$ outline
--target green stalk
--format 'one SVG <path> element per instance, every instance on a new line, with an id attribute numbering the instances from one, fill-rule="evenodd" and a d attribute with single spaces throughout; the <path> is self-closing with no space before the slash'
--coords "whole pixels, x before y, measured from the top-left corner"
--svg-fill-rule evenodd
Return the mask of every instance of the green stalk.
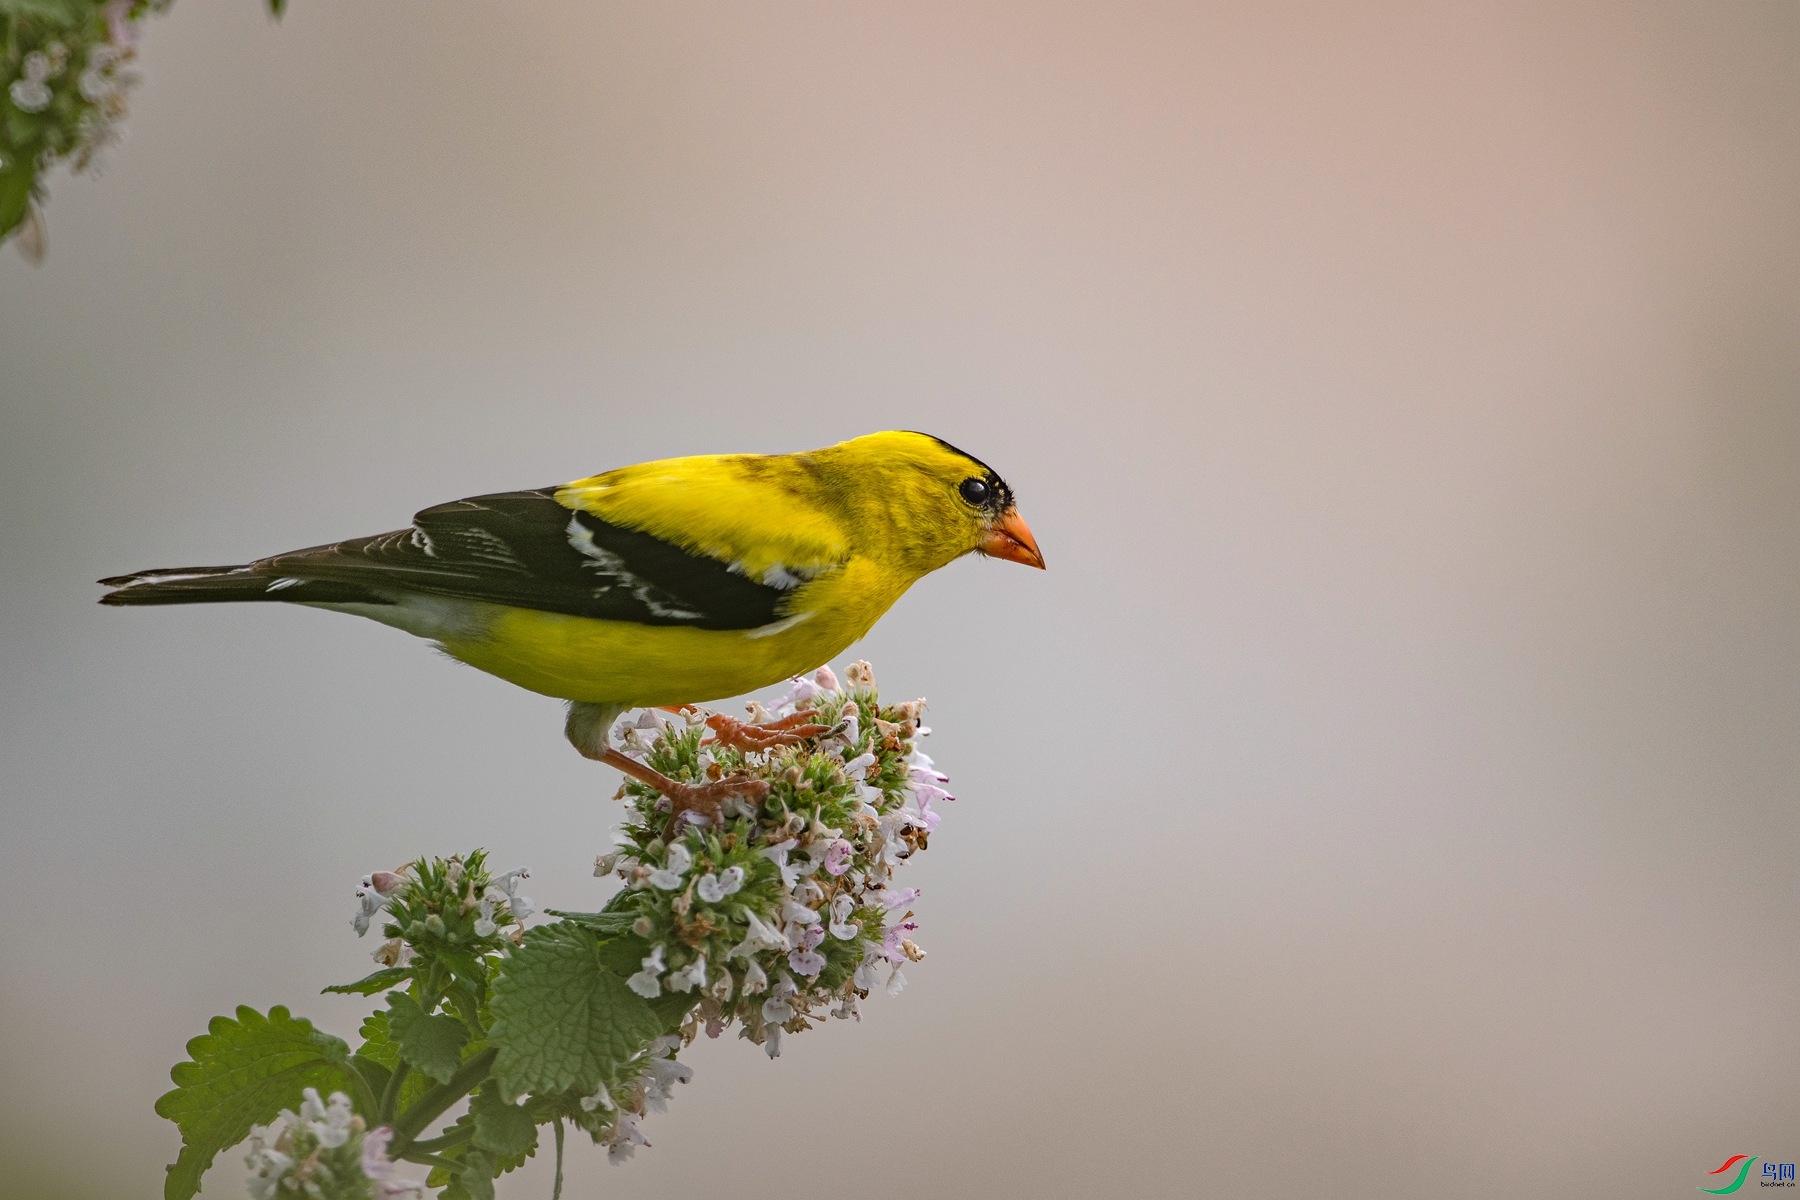
<path id="1" fill-rule="evenodd" d="M 411 1145 L 408 1155 L 436 1154 L 444 1150 L 451 1149 L 469 1142 L 473 1136 L 473 1128 L 466 1127 L 454 1130 L 436 1138 L 415 1140 Z"/>
<path id="2" fill-rule="evenodd" d="M 555 1174 L 552 1200 L 561 1200 L 563 1184 L 564 1129 L 562 1120 L 559 1116 L 554 1123 L 555 1146 L 556 1156 Z"/>
<path id="3" fill-rule="evenodd" d="M 371 1118 L 376 1118 L 380 1111 L 379 1102 L 369 1082 L 352 1061 L 342 1064 L 352 1092 L 354 1107 Z"/>
<path id="4" fill-rule="evenodd" d="M 394 1118 L 401 1084 L 411 1068 L 404 1059 L 399 1059 L 390 1075 L 381 1099 L 379 1111 L 380 1124 L 391 1124 Z"/>

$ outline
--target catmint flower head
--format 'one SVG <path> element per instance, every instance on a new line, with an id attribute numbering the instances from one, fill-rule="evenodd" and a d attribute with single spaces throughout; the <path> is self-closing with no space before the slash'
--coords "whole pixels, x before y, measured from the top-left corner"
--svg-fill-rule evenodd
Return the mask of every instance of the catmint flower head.
<path id="1" fill-rule="evenodd" d="M 743 776 L 766 783 L 766 797 L 726 805 L 723 821 L 672 832 L 654 790 L 628 779 L 620 793 L 630 801 L 616 847 L 596 862 L 596 874 L 614 874 L 626 885 L 607 906 L 607 916 L 636 943 L 641 969 L 626 979 L 631 990 L 648 999 L 679 992 L 700 997 L 682 1029 L 684 1039 L 718 1035 L 733 1022 L 772 1058 L 780 1055 L 784 1037 L 811 1029 L 827 1016 L 860 1020 L 860 1002 L 878 988 L 896 995 L 908 982 L 900 967 L 924 957 L 912 938 L 919 926 L 910 909 L 920 892 L 897 881 L 896 872 L 925 846 L 940 817 L 933 809 L 947 780 L 919 747 L 923 701 L 883 705 L 869 664 L 855 663 L 839 678 L 827 669 L 794 679 L 780 700 L 748 708 L 755 736 L 729 741 L 710 738 L 706 710 L 686 709 L 683 721 L 624 722 L 644 761 L 680 782 Z M 667 1053 L 654 1050 L 580 1104 L 579 1122 L 620 1162 L 645 1144 L 639 1122 L 667 1102 L 668 1081 L 686 1078 Z"/>
<path id="2" fill-rule="evenodd" d="M 283 1111 L 272 1125 L 252 1127 L 245 1162 L 251 1172 L 245 1184 L 252 1200 L 368 1200 L 422 1194 L 422 1184 L 390 1178 L 395 1165 L 385 1153 L 394 1131 L 387 1127 L 368 1132 L 362 1118 L 353 1114 L 350 1097 L 338 1091 L 323 1099 L 315 1088 L 305 1088 L 299 1112 Z"/>
<path id="3" fill-rule="evenodd" d="M 519 885 L 530 873 L 522 867 L 497 876 L 489 874 L 484 853 L 477 850 L 466 856 L 420 859 L 396 871 L 379 871 L 365 877 L 356 894 L 359 906 L 352 923 L 360 933 L 370 927 L 377 913 L 385 912 L 384 934 L 390 941 L 377 952 L 377 959 L 393 966 L 410 966 L 415 957 L 431 958 L 444 953 L 479 955 L 504 952 L 523 932 L 522 920 L 534 911 L 530 899 L 519 892 Z"/>

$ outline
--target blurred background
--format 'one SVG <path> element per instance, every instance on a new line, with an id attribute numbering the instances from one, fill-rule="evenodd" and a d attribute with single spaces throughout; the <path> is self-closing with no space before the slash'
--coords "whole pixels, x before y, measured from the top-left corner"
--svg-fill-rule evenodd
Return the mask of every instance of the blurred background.
<path id="1" fill-rule="evenodd" d="M 54 178 L 45 266 L 0 253 L 0 860 L 11 917 L 0 924 L 0 1160 L 19 1196 L 156 1197 L 178 1136 L 151 1111 L 186 1040 L 234 1004 L 284 1004 L 349 1037 L 369 1001 L 312 994 L 371 966 L 348 924 L 357 877 L 416 855 L 487 845 L 500 866 L 530 864 L 538 904 L 597 908 L 617 777 L 567 750 L 556 704 L 448 662 L 394 630 L 304 609 L 101 610 L 94 578 L 144 567 L 223 562 L 400 526 L 421 506 L 684 452 L 801 450 L 883 427 L 927 429 L 990 461 L 1016 488 L 1051 570 L 968 560 L 924 581 L 860 646 L 889 694 L 930 697 L 935 753 L 961 797 L 912 875 L 928 958 L 903 997 L 791 1042 L 779 1062 L 734 1039 L 697 1046 L 693 1082 L 628 1166 L 571 1142 L 569 1195 L 774 1197 L 846 1189 L 860 1196 L 1688 1196 L 1728 1154 L 1800 1158 L 1800 736 L 1800 8 L 1792 4 L 517 3 L 297 0 L 278 26 L 251 0 L 184 0 L 146 28 L 128 141 L 100 179 Z M 205 1194 L 240 1195 L 241 1154 L 224 1155 Z M 500 1194 L 548 1196 L 544 1154 Z"/>

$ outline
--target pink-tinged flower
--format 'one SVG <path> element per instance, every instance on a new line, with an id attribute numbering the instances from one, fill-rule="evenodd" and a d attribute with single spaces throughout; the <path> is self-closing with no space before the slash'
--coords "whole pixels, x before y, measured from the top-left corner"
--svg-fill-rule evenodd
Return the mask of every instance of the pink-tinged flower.
<path id="1" fill-rule="evenodd" d="M 911 789 L 921 805 L 931 802 L 940 801 L 954 801 L 956 797 L 941 788 L 929 783 L 915 781 L 911 785 Z"/>
<path id="2" fill-rule="evenodd" d="M 376 871 L 365 878 L 365 883 L 383 897 L 390 896 L 407 882 L 406 877 L 399 873 L 387 871 Z"/>
<path id="3" fill-rule="evenodd" d="M 136 46 L 137 41 L 137 30 L 130 18 L 131 0 L 109 0 L 103 10 L 108 27 L 109 42 L 116 47 L 125 48 Z"/>
<path id="4" fill-rule="evenodd" d="M 824 967 L 825 959 L 816 952 L 816 947 L 824 940 L 825 932 L 823 927 L 815 924 L 805 929 L 801 936 L 800 942 L 788 956 L 789 967 L 797 974 L 807 977 L 816 976 Z"/>
<path id="5" fill-rule="evenodd" d="M 913 903 L 922 894 L 918 888 L 907 888 L 899 889 L 885 888 L 878 891 L 875 897 L 885 910 L 890 911 Z"/>
<path id="6" fill-rule="evenodd" d="M 849 869 L 854 852 L 853 846 L 847 841 L 841 838 L 832 843 L 827 849 L 823 864 L 827 873 L 835 877 L 841 876 Z"/>
<path id="7" fill-rule="evenodd" d="M 875 971 L 876 965 L 884 960 L 884 949 L 881 945 L 866 939 L 863 943 L 864 956 L 854 975 L 853 980 L 855 987 L 865 992 L 872 991 L 878 981 Z"/>
<path id="8" fill-rule="evenodd" d="M 889 962 L 898 963 L 906 957 L 901 944 L 909 934 L 918 931 L 918 922 L 909 920 L 892 926 L 885 931 L 882 947 L 882 954 Z"/>
<path id="9" fill-rule="evenodd" d="M 789 966 L 795 973 L 810 978 L 818 975 L 827 963 L 824 957 L 815 951 L 795 949 L 788 956 Z"/>
<path id="10" fill-rule="evenodd" d="M 793 677 L 790 681 L 790 686 L 787 692 L 774 701 L 771 708 L 777 712 L 790 707 L 797 709 L 820 694 L 822 690 L 814 680 L 800 677 Z"/>
<path id="11" fill-rule="evenodd" d="M 934 832 L 941 820 L 941 815 L 931 808 L 931 802 L 929 798 L 922 798 L 919 802 L 919 822 L 927 833 Z"/>
<path id="12" fill-rule="evenodd" d="M 822 666 L 814 673 L 813 680 L 821 690 L 836 692 L 842 690 L 839 681 L 830 666 L 827 664 Z"/>
<path id="13" fill-rule="evenodd" d="M 382 1126 L 365 1133 L 362 1149 L 361 1164 L 363 1175 L 372 1180 L 384 1180 L 390 1176 L 396 1164 L 387 1157 L 387 1148 L 394 1134 L 392 1126 Z"/>

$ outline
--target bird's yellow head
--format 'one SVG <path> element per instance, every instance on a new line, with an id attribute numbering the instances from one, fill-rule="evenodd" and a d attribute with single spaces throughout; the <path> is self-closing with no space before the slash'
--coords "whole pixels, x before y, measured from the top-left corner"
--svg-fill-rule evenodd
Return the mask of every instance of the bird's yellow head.
<path id="1" fill-rule="evenodd" d="M 867 435 L 807 455 L 836 485 L 831 489 L 839 503 L 858 512 L 854 525 L 886 540 L 883 549 L 921 576 L 971 552 L 1043 569 L 1046 564 L 1027 525 L 1017 511 L 1011 489 L 989 466 L 938 438 L 916 432 L 889 431 Z"/>

